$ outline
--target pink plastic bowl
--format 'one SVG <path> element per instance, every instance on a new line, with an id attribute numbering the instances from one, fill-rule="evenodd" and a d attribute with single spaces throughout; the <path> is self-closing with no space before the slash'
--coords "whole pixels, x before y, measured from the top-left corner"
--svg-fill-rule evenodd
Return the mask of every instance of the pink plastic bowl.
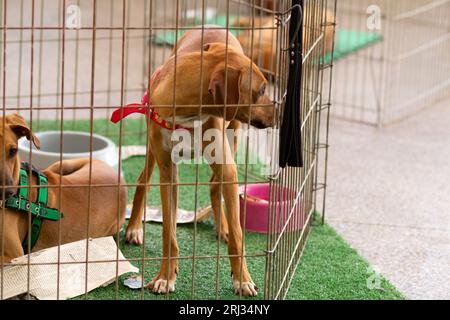
<path id="1" fill-rule="evenodd" d="M 269 232 L 268 224 L 269 222 L 269 198 L 270 184 L 255 184 L 253 185 L 242 186 L 239 188 L 240 196 L 240 219 L 241 225 L 245 230 L 265 234 Z M 275 227 L 276 232 L 281 232 L 287 220 L 291 206 L 283 202 L 282 198 L 286 201 L 294 198 L 295 193 L 287 188 L 285 188 L 281 191 L 277 188 L 278 195 L 274 198 L 278 199 L 275 212 L 276 212 L 277 216 L 275 220 L 276 228 Z M 294 223 L 299 221 L 296 217 L 292 217 L 288 225 L 289 231 L 297 230 L 301 228 L 300 223 Z M 244 221 L 244 210 L 246 204 L 245 219 Z M 273 200 L 275 195 L 271 195 Z M 244 194 L 246 191 L 247 197 Z M 299 215 L 299 212 L 294 213 Z M 294 225 L 300 225 L 297 227 Z"/>

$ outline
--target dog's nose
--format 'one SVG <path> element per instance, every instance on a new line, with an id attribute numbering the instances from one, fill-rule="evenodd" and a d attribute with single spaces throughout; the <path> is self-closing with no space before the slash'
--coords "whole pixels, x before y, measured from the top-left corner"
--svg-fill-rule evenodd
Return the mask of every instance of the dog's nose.
<path id="1" fill-rule="evenodd" d="M 15 194 L 15 191 L 11 188 L 7 188 L 3 190 L 5 191 L 4 192 L 0 188 L 0 199 L 3 200 L 7 199 L 11 196 Z"/>
<path id="2" fill-rule="evenodd" d="M 252 117 L 250 124 L 254 127 L 258 129 L 267 129 L 265 128 L 273 127 L 274 123 L 273 122 L 274 116 L 273 111 L 271 112 L 265 112 L 265 113 L 255 117 Z"/>
<path id="3" fill-rule="evenodd" d="M 269 126 L 265 124 L 265 123 L 258 119 L 256 120 L 252 120 L 251 123 L 252 126 L 258 129 L 265 129 L 269 127 Z"/>
<path id="4" fill-rule="evenodd" d="M 254 108 L 251 112 L 250 124 L 258 129 L 265 129 L 273 126 L 274 124 L 275 110 L 275 106 L 274 102 L 270 100 L 267 96 L 263 96 L 258 99 L 257 104 L 264 105 L 264 106 Z"/>

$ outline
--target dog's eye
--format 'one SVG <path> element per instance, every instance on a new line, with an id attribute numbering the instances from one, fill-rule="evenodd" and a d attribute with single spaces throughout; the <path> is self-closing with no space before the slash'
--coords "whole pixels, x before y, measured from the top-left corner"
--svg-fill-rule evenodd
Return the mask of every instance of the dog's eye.
<path id="1" fill-rule="evenodd" d="M 9 153 L 9 155 L 11 158 L 16 156 L 18 151 L 18 149 L 16 148 L 10 148 Z"/>
<path id="2" fill-rule="evenodd" d="M 259 96 L 263 96 L 264 95 L 266 90 L 266 86 L 264 85 L 260 88 L 259 95 Z"/>

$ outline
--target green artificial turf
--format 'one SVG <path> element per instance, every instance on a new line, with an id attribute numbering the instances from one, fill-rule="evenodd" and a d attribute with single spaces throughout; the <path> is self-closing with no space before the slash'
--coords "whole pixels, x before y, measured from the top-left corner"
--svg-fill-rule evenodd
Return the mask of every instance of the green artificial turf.
<path id="1" fill-rule="evenodd" d="M 290 300 L 390 300 L 405 299 L 385 278 L 380 277 L 380 287 L 370 290 L 367 282 L 373 277 L 368 264 L 328 225 L 317 225 L 312 229 L 302 258 L 286 298 Z M 177 281 L 175 293 L 170 294 L 170 299 L 222 299 L 226 300 L 239 299 L 233 293 L 228 259 L 213 259 L 199 259 L 195 261 L 195 275 L 193 283 L 192 274 L 193 263 L 191 259 L 180 261 L 180 271 Z M 97 289 L 77 299 L 168 299 L 166 295 L 154 295 L 148 290 L 130 290 L 121 283 L 129 276 L 125 275 L 119 278 L 117 290 L 116 283 Z M 121 249 L 126 258 L 141 258 L 143 250 L 147 257 L 161 257 L 161 224 L 150 223 L 146 225 L 146 248 L 132 246 L 123 244 L 123 233 L 121 237 Z M 196 250 L 196 256 L 215 254 L 219 251 L 222 255 L 226 255 L 226 245 L 222 243 L 218 245 L 215 236 L 213 223 L 209 221 L 197 225 Z M 178 227 L 177 235 L 181 256 L 193 255 L 193 225 L 182 225 Z M 265 259 L 261 257 L 255 258 L 251 257 L 247 259 L 249 270 L 256 284 L 262 289 L 264 281 Z M 266 245 L 266 236 L 246 232 L 246 246 L 247 254 L 261 253 Z M 158 272 L 159 262 L 154 261 L 145 263 L 144 276 L 147 283 Z M 141 263 L 134 263 L 137 267 L 141 268 Z M 254 299 L 262 299 L 264 295 L 260 295 Z M 216 282 L 216 271 L 220 275 Z M 191 292 L 193 284 L 195 288 L 195 293 Z"/>
<path id="2" fill-rule="evenodd" d="M 331 227 L 319 225 L 312 229 L 305 251 L 287 297 L 289 299 L 403 299 L 402 295 L 391 285 L 381 277 L 381 289 L 368 289 L 367 281 L 372 275 L 368 270 L 369 266 Z M 233 292 L 228 258 L 204 258 L 210 256 L 227 255 L 227 246 L 216 239 L 213 220 L 197 223 L 194 251 L 194 225 L 178 225 L 177 235 L 180 251 L 179 275 L 177 281 L 175 293 L 170 294 L 170 299 L 237 299 Z M 147 261 L 143 264 L 139 261 L 143 256 L 154 259 L 161 258 L 161 224 L 149 223 L 145 227 L 145 246 L 140 247 L 125 244 L 123 230 L 120 236 L 120 247 L 125 257 L 132 260 L 132 263 L 143 271 L 145 282 L 149 281 L 158 273 L 159 261 L 155 260 Z M 168 299 L 167 295 L 160 296 L 152 294 L 149 290 L 132 290 L 124 286 L 122 282 L 130 276 L 123 275 L 114 283 L 95 290 L 77 299 Z M 142 126 L 142 120 L 127 119 L 123 125 L 122 145 L 145 144 L 145 136 L 133 134 Z M 266 235 L 246 232 L 245 237 L 247 255 L 263 254 L 266 247 Z M 257 286 L 264 288 L 265 257 L 249 257 L 247 261 L 249 270 Z M 129 183 L 134 183 L 144 163 L 144 157 L 136 157 L 122 162 L 125 179 Z M 95 120 L 93 131 L 98 134 L 108 135 L 114 142 L 119 143 L 118 126 L 112 126 L 105 120 Z M 195 186 L 180 187 L 180 208 L 193 209 L 195 205 Z M 180 168 L 180 181 L 193 182 L 196 176 L 196 166 L 183 164 Z M 64 130 L 90 131 L 89 121 L 82 120 L 64 122 Z M 209 203 L 208 186 L 199 186 L 197 192 L 198 207 Z M 41 121 L 34 127 L 34 131 L 42 131 L 59 129 L 59 122 Z M 159 205 L 159 188 L 153 188 L 148 197 L 149 205 Z M 198 168 L 199 172 L 198 181 L 209 181 L 210 172 L 208 167 L 203 165 Z M 244 177 L 242 167 L 238 180 L 243 181 Z M 130 187 L 129 197 L 131 201 L 134 190 Z M 152 180 L 156 183 L 158 178 L 157 170 Z M 262 179 L 254 175 L 249 181 Z M 256 166 L 252 171 L 256 173 L 260 167 Z M 193 265 L 193 254 L 197 257 Z M 264 298 L 261 293 L 256 299 Z"/>
<path id="3" fill-rule="evenodd" d="M 335 61 L 339 60 L 349 55 L 383 40 L 383 36 L 379 33 L 362 31 L 341 29 L 337 29 L 336 32 L 335 45 L 333 57 Z M 324 56 L 324 62 L 326 64 L 331 63 L 332 57 L 331 53 L 329 53 Z"/>
<path id="4" fill-rule="evenodd" d="M 322 225 L 317 223 L 310 233 L 308 241 L 286 299 L 331 300 L 395 300 L 404 299 L 403 295 L 383 277 L 373 272 L 368 263 L 336 233 L 334 229 L 328 225 Z"/>

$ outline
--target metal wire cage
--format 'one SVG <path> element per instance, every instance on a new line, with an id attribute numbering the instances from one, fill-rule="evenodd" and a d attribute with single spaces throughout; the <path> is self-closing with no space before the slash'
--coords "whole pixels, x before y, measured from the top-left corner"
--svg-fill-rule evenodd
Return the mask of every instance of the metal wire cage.
<path id="1" fill-rule="evenodd" d="M 450 6 L 449 1 L 429 0 L 364 1 L 354 0 L 344 0 L 340 2 L 337 18 L 341 37 L 337 41 L 344 46 L 354 45 L 357 52 L 350 55 L 338 62 L 339 67 L 334 80 L 336 84 L 333 96 L 335 107 L 333 113 L 336 117 L 377 126 L 388 125 L 412 115 L 425 108 L 434 104 L 446 94 L 450 85 L 448 55 L 450 48 L 449 26 Z M 375 41 L 371 45 L 366 42 Z"/>
<path id="2" fill-rule="evenodd" d="M 278 115 L 285 104 L 290 59 L 289 50 L 288 27 L 292 5 L 290 0 L 269 1 L 265 0 L 175 0 L 171 1 L 131 0 L 1 0 L 0 4 L 1 40 L 0 84 L 4 119 L 10 113 L 18 113 L 25 118 L 32 132 L 57 132 L 56 154 L 63 161 L 67 132 L 87 132 L 86 146 L 90 164 L 89 178 L 92 174 L 92 160 L 95 156 L 95 137 L 100 134 L 115 143 L 116 184 L 107 186 L 116 190 L 112 201 L 120 203 L 118 189 L 127 186 L 129 203 L 138 187 L 152 190 L 145 198 L 144 217 L 156 206 L 160 206 L 159 189 L 165 185 L 156 179 L 144 183 L 139 182 L 137 169 L 143 169 L 149 158 L 148 128 L 144 117 L 134 116 L 116 126 L 109 121 L 113 110 L 141 99 L 155 70 L 170 58 L 173 46 L 186 30 L 203 29 L 213 25 L 236 34 L 245 50 L 268 79 L 268 94 L 274 101 Z M 301 122 L 304 168 L 283 168 L 278 167 L 278 147 L 280 142 L 278 133 L 281 117 L 277 117 L 272 129 L 256 135 L 240 134 L 237 156 L 243 161 L 237 165 L 241 202 L 248 200 L 247 186 L 267 183 L 270 187 L 268 202 L 268 229 L 265 234 L 249 233 L 246 223 L 246 207 L 241 211 L 242 247 L 237 258 L 246 260 L 253 279 L 260 289 L 259 296 L 269 299 L 284 299 L 287 295 L 316 213 L 325 211 L 326 172 L 333 61 L 323 59 L 326 54 L 333 56 L 333 41 L 326 43 L 334 33 L 336 0 L 305 0 L 303 15 L 303 56 Z M 235 257 L 216 236 L 212 220 L 200 221 L 196 217 L 201 209 L 210 210 L 209 189 L 217 184 L 222 191 L 229 181 L 210 181 L 211 169 L 199 164 L 189 164 L 179 170 L 180 180 L 171 179 L 170 186 L 178 189 L 179 207 L 194 212 L 191 224 L 178 226 L 179 256 L 169 258 L 161 253 L 161 226 L 157 223 L 143 224 L 144 244 L 138 248 L 126 244 L 121 226 L 112 232 L 127 261 L 139 267 L 145 284 L 157 273 L 160 263 L 166 260 L 179 262 L 177 292 L 156 296 L 144 287 L 134 292 L 123 285 L 124 276 L 120 276 L 118 267 L 114 283 L 99 291 L 91 291 L 87 276 L 89 266 L 100 261 L 90 261 L 89 244 L 82 261 L 84 288 L 83 297 L 87 299 L 172 299 L 214 299 L 229 298 L 233 292 L 229 277 L 229 259 Z M 63 297 L 60 288 L 65 285 L 60 267 L 64 264 L 58 256 L 54 261 L 34 263 L 27 259 L 26 287 L 29 294 L 33 268 L 56 266 L 55 276 L 56 300 Z M 89 179 L 89 183 L 71 188 L 82 188 L 89 195 L 106 185 L 98 185 Z M 87 225 L 79 239 L 92 238 L 92 227 L 89 223 L 91 204 L 88 200 Z M 270 41 L 269 59 L 262 53 L 263 39 L 268 33 Z M 7 298 L 3 267 L 1 277 L 1 299 Z M 25 160 L 36 166 L 36 151 L 30 147 L 30 153 Z M 5 232 L 2 232 L 1 264 L 5 264 Z M 2 208 L 1 229 L 7 228 L 7 209 Z M 118 251 L 115 258 L 100 262 L 118 266 L 120 261 Z M 59 221 L 57 247 L 62 246 L 63 231 Z M 60 183 L 50 187 L 60 194 L 67 186 Z M 139 147 L 138 157 L 127 158 L 131 148 Z M 30 211 L 27 218 L 30 229 L 32 219 Z M 243 123 L 243 129 L 250 129 L 249 124 Z M 8 165 L 3 158 L 3 168 Z M 225 206 L 221 200 L 220 211 Z"/>

